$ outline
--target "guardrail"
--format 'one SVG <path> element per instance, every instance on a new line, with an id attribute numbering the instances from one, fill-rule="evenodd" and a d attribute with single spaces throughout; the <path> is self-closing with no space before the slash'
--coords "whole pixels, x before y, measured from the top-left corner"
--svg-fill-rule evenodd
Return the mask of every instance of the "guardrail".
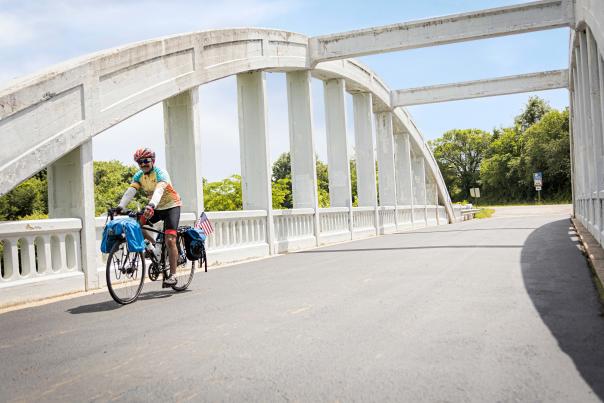
<path id="1" fill-rule="evenodd" d="M 462 212 L 462 220 L 464 221 L 474 219 L 475 214 L 479 212 L 480 210 L 481 209 L 471 208 L 469 209 L 462 209 L 461 214 Z"/>

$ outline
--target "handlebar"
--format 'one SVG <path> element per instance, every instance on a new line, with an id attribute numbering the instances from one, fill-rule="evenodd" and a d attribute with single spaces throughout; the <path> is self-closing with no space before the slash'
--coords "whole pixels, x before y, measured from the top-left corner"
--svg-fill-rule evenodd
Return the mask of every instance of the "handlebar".
<path id="1" fill-rule="evenodd" d="M 126 215 L 132 218 L 138 219 L 139 217 L 143 216 L 144 213 L 126 209 L 113 208 L 109 208 L 107 211 L 107 217 L 111 220 L 113 220 L 115 216 L 120 215 Z"/>

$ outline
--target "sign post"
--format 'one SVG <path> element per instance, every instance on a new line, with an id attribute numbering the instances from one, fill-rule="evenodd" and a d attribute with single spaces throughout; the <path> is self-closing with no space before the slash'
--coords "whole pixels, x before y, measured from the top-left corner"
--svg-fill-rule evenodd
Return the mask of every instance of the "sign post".
<path id="1" fill-rule="evenodd" d="M 543 181 L 542 172 L 535 172 L 533 175 L 534 185 L 536 190 L 538 194 L 538 204 L 540 204 L 541 200 L 540 193 L 542 186 Z"/>

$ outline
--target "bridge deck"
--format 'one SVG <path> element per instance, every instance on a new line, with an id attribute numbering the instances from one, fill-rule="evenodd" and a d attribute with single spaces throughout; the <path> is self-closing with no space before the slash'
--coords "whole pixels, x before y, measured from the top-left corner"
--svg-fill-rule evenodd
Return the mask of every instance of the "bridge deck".
<path id="1" fill-rule="evenodd" d="M 124 400 L 247 400 L 262 401 L 405 400 L 492 401 L 497 400 L 596 401 L 604 398 L 604 322 L 599 315 L 599 304 L 586 263 L 569 231 L 568 207 L 553 210 L 517 209 L 502 210 L 499 218 L 480 220 L 359 241 L 242 264 L 198 275 L 190 292 L 178 295 L 148 288 L 142 299 L 129 307 L 118 307 L 103 293 L 0 315 L 0 401 Z"/>

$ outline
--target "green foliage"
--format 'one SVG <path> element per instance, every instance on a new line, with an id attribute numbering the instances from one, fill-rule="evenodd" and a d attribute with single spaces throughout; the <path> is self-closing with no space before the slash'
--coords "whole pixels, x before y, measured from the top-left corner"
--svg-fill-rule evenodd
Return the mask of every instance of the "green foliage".
<path id="1" fill-rule="evenodd" d="M 42 217 L 48 214 L 48 202 L 47 171 L 43 170 L 29 179 L 23 182 L 6 194 L 0 197 L 0 221 L 9 221 L 25 219 L 35 219 L 30 217 Z"/>
<path id="2" fill-rule="evenodd" d="M 491 134 L 477 129 L 465 129 L 463 130 L 455 129 L 445 132 L 442 137 L 429 142 L 430 146 L 452 196 L 453 199 L 465 198 L 469 198 L 469 189 L 473 187 L 477 186 L 480 173 L 480 164 L 484 155 L 488 148 L 491 141 Z"/>
<path id="3" fill-rule="evenodd" d="M 469 199 L 469 188 L 477 186 L 481 188 L 481 202 L 496 203 L 513 203 L 533 201 L 537 198 L 532 178 L 534 172 L 543 172 L 544 179 L 542 197 L 549 202 L 566 201 L 571 199 L 571 184 L 568 110 L 560 111 L 553 109 L 543 100 L 537 97 L 530 97 L 521 114 L 514 119 L 514 127 L 495 129 L 492 135 L 476 130 L 454 130 L 447 132 L 440 138 L 429 142 L 438 163 L 453 200 Z"/>
<path id="4" fill-rule="evenodd" d="M 490 218 L 495 212 L 495 210 L 494 209 L 486 208 L 481 208 L 474 216 L 474 218 L 481 219 L 486 218 Z"/>
<path id="5" fill-rule="evenodd" d="M 318 192 L 318 204 L 320 208 L 326 208 L 330 206 L 329 189 L 328 166 L 317 158 L 316 159 L 317 184 Z"/>
<path id="6" fill-rule="evenodd" d="M 542 193 L 553 199 L 571 199 L 571 171 L 569 129 L 569 110 L 560 111 L 553 110 L 544 115 L 541 120 L 530 127 L 525 132 L 525 150 L 527 170 L 524 175 L 532 179 L 532 174 L 539 171 L 543 173 L 544 180 Z"/>
<path id="7" fill-rule="evenodd" d="M 282 153 L 277 160 L 273 163 L 272 174 L 273 208 L 280 209 L 289 209 L 293 208 L 293 194 L 291 176 L 291 163 L 290 152 Z"/>
<path id="8" fill-rule="evenodd" d="M 272 182 L 272 205 L 273 209 L 286 209 L 291 207 L 288 207 L 288 203 L 291 206 L 292 194 L 292 190 L 291 179 L 288 177 Z"/>
<path id="9" fill-rule="evenodd" d="M 116 160 L 112 161 L 94 161 L 94 168 L 95 202 L 95 213 L 98 216 L 106 212 L 108 208 L 117 206 L 127 188 L 128 188 L 134 175 L 139 169 L 133 166 L 127 166 Z M 146 205 L 147 201 L 141 192 L 137 192 L 137 194 L 127 207 L 133 209 Z"/>
<path id="10" fill-rule="evenodd" d="M 204 206 L 207 211 L 229 211 L 242 210 L 243 206 L 242 200 L 241 175 L 232 175 L 232 176 L 221 181 L 213 182 L 207 182 L 204 180 L 203 188 L 204 196 Z"/>
<path id="11" fill-rule="evenodd" d="M 502 132 L 497 140 L 492 143 L 486 157 L 482 163 L 480 175 L 482 186 L 481 194 L 486 201 L 512 201 L 523 200 L 529 197 L 532 176 L 527 178 L 524 173 L 526 169 L 525 157 L 523 153 L 523 136 L 518 130 L 511 128 L 506 128 Z"/>
<path id="12" fill-rule="evenodd" d="M 514 122 L 516 127 L 519 131 L 523 132 L 536 123 L 540 121 L 545 114 L 552 110 L 552 109 L 546 101 L 537 96 L 533 96 L 528 98 L 529 99 L 522 113 L 515 118 Z"/>
<path id="13" fill-rule="evenodd" d="M 355 207 L 359 206 L 358 205 L 358 199 L 357 180 L 357 176 L 356 161 L 354 158 L 349 161 L 350 171 L 351 189 L 352 205 Z"/>

